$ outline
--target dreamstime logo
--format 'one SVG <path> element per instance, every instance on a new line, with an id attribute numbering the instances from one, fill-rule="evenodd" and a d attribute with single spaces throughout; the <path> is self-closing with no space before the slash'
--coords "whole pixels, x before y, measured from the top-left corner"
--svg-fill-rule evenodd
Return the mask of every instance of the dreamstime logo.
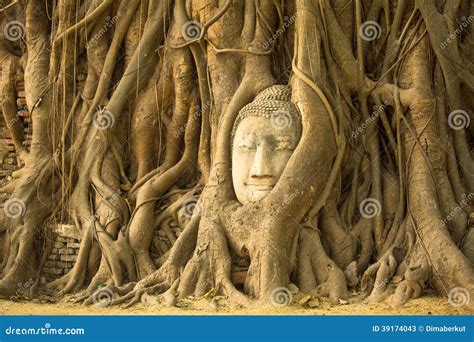
<path id="1" fill-rule="evenodd" d="M 106 287 L 105 288 L 101 288 L 96 291 L 93 295 L 92 299 L 94 304 L 99 307 L 106 307 L 110 306 L 115 298 L 115 293 L 110 289 Z"/>
<path id="2" fill-rule="evenodd" d="M 4 330 L 6 335 L 26 336 L 30 336 L 53 335 L 55 336 L 60 335 L 85 335 L 85 329 L 81 328 L 64 328 L 66 329 L 58 328 L 53 328 L 50 322 L 44 324 L 44 327 L 35 328 L 31 326 L 27 328 L 23 327 L 22 328 L 18 328 L 10 326 Z"/>
<path id="3" fill-rule="evenodd" d="M 458 109 L 451 112 L 448 117 L 448 126 L 454 130 L 460 130 L 469 127 L 470 123 L 470 119 L 469 115 L 466 111 L 459 109 Z"/>
<path id="4" fill-rule="evenodd" d="M 371 41 L 375 40 L 379 38 L 381 34 L 381 28 L 379 24 L 377 22 L 373 21 L 367 21 L 363 23 L 362 24 L 360 28 L 359 33 L 359 34 L 363 40 L 367 41 Z"/>
<path id="5" fill-rule="evenodd" d="M 460 287 L 454 287 L 456 288 L 451 289 L 448 294 L 448 303 L 453 306 L 457 307 L 461 307 L 466 305 L 469 304 L 470 299 L 470 295 L 467 289 Z"/>
<path id="6" fill-rule="evenodd" d="M 203 211 L 203 206 L 201 202 L 198 198 L 193 197 L 188 199 L 183 203 L 182 208 L 184 212 L 184 214 L 187 218 L 191 218 L 193 215 L 197 214 L 198 216 L 202 215 Z"/>
<path id="7" fill-rule="evenodd" d="M 16 41 L 24 37 L 25 33 L 25 27 L 23 23 L 17 20 L 15 20 L 7 23 L 4 27 L 4 34 L 5 38 L 11 41 Z"/>
<path id="8" fill-rule="evenodd" d="M 369 198 L 362 200 L 359 206 L 359 211 L 360 213 L 363 217 L 368 219 L 373 218 L 379 215 L 381 211 L 381 205 L 378 200 L 377 200 L 373 198 Z"/>
<path id="9" fill-rule="evenodd" d="M 279 287 L 274 289 L 271 293 L 270 299 L 272 304 L 276 307 L 284 307 L 289 305 L 292 301 L 292 296 L 291 292 L 288 288 L 284 287 Z"/>
<path id="10" fill-rule="evenodd" d="M 24 202 L 20 199 L 16 198 L 11 198 L 4 203 L 4 209 L 3 207 L 6 216 L 12 219 L 14 219 L 24 215 L 26 211 L 26 206 Z"/>
<path id="11" fill-rule="evenodd" d="M 199 22 L 195 21 L 187 21 L 182 27 L 181 32 L 183 37 L 186 41 L 190 41 L 199 38 L 201 34 L 202 30 L 202 26 Z"/>
<path id="12" fill-rule="evenodd" d="M 271 124 L 275 129 L 280 130 L 290 127 L 292 123 L 292 118 L 290 112 L 287 110 L 279 110 L 271 116 Z"/>
<path id="13" fill-rule="evenodd" d="M 109 128 L 113 126 L 115 122 L 115 119 L 112 113 L 106 109 L 105 109 L 95 113 L 93 119 L 93 124 L 96 129 L 100 130 L 104 130 Z"/>

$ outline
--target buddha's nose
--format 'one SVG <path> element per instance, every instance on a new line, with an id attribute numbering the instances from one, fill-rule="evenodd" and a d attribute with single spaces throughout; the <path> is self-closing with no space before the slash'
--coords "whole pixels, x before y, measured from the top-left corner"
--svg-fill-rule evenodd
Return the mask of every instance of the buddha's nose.
<path id="1" fill-rule="evenodd" d="M 254 178 L 257 177 L 272 177 L 271 149 L 269 144 L 264 141 L 258 145 L 256 151 L 252 166 L 250 172 L 250 176 Z"/>

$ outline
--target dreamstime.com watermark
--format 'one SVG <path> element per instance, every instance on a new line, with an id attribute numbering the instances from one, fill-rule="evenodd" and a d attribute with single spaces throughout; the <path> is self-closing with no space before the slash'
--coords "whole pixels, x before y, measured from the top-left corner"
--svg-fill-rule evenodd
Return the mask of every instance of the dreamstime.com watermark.
<path id="1" fill-rule="evenodd" d="M 120 199 L 123 194 L 123 191 L 119 189 L 119 190 L 113 192 L 112 195 L 111 195 L 105 199 L 105 202 L 109 204 L 110 206 L 114 207 L 118 206 L 119 202 Z"/>
<path id="2" fill-rule="evenodd" d="M 211 104 L 209 100 L 202 108 L 198 105 L 196 105 L 195 109 L 196 109 L 194 113 L 192 118 L 177 130 L 174 134 L 175 138 L 177 138 L 181 135 L 185 133 L 187 127 L 196 120 L 202 116 L 203 112 L 209 108 Z"/>
<path id="3" fill-rule="evenodd" d="M 93 302 L 97 307 L 106 308 L 104 307 L 109 307 L 117 297 L 117 294 L 109 288 L 107 287 L 102 287 L 98 289 L 97 289 L 92 296 Z"/>
<path id="4" fill-rule="evenodd" d="M 380 203 L 377 199 L 373 198 L 369 198 L 362 200 L 359 206 L 359 211 L 361 216 L 367 219 L 369 219 L 373 218 L 377 216 L 381 213 L 382 208 Z"/>
<path id="5" fill-rule="evenodd" d="M 0 138 L 6 137 L 7 133 L 9 132 L 13 125 L 14 125 L 20 121 L 21 119 L 21 117 L 17 114 L 6 123 L 6 127 L 3 127 L 0 131 Z"/>
<path id="6" fill-rule="evenodd" d="M 386 106 L 384 105 L 374 105 L 372 114 L 356 129 L 352 131 L 351 138 L 351 139 L 355 139 L 375 120 L 379 117 L 381 113 L 385 110 Z"/>
<path id="7" fill-rule="evenodd" d="M 277 288 L 276 288 L 272 291 L 270 296 L 270 300 L 273 306 L 278 307 L 283 307 L 287 306 L 291 304 L 293 300 L 293 297 L 291 292 L 288 288 L 284 287 L 279 287 Z"/>
<path id="8" fill-rule="evenodd" d="M 115 24 L 118 20 L 120 16 L 121 15 L 116 15 L 112 17 L 108 16 L 106 19 L 106 23 L 105 26 L 100 29 L 87 43 L 86 45 L 86 49 L 88 49 L 91 45 L 92 44 L 98 41 L 111 27 L 115 25 Z"/>
<path id="9" fill-rule="evenodd" d="M 474 15 L 472 15 L 468 17 L 463 17 L 461 18 L 461 22 L 457 29 L 448 36 L 449 37 L 442 42 L 441 42 L 440 46 L 443 50 L 452 42 L 456 40 L 471 23 L 474 19 Z"/>
<path id="10" fill-rule="evenodd" d="M 93 123 L 94 127 L 98 130 L 105 130 L 112 127 L 115 123 L 115 117 L 112 112 L 111 112 L 105 108 L 101 108 L 103 109 L 100 109 L 94 114 L 93 119 Z"/>
<path id="11" fill-rule="evenodd" d="M 25 202 L 18 198 L 11 198 L 5 202 L 3 208 L 5 215 L 6 216 L 11 219 L 15 219 L 24 216 L 26 211 L 26 207 Z"/>
<path id="12" fill-rule="evenodd" d="M 456 109 L 451 112 L 448 116 L 448 125 L 451 129 L 456 130 L 461 130 L 469 127 L 470 123 L 470 115 L 464 110 L 460 109 Z"/>
<path id="13" fill-rule="evenodd" d="M 294 200 L 300 192 L 297 191 L 295 192 L 290 193 L 292 194 L 286 195 L 284 197 L 283 203 L 278 206 L 275 210 L 279 215 L 290 203 L 294 201 Z"/>
<path id="14" fill-rule="evenodd" d="M 201 24 L 198 22 L 193 20 L 185 23 L 183 25 L 181 29 L 181 33 L 183 37 L 187 42 L 192 41 L 199 38 L 201 35 L 203 28 Z"/>
<path id="15" fill-rule="evenodd" d="M 277 111 L 271 116 L 270 120 L 272 127 L 278 130 L 282 130 L 291 127 L 292 123 L 292 117 L 289 111 L 289 110 L 282 109 Z"/>
<path id="16" fill-rule="evenodd" d="M 268 50 L 281 35 L 285 33 L 290 26 L 295 22 L 297 17 L 297 12 L 290 17 L 285 16 L 284 21 L 284 22 L 282 26 L 278 28 L 272 36 L 262 44 L 263 49 Z"/>
<path id="17" fill-rule="evenodd" d="M 53 328 L 50 323 L 44 323 L 44 327 L 34 328 L 18 328 L 10 326 L 4 330 L 7 336 L 14 335 L 12 336 L 18 335 L 16 336 L 23 335 L 85 335 L 85 328 Z"/>
<path id="18" fill-rule="evenodd" d="M 469 304 L 470 300 L 470 295 L 468 290 L 464 288 L 460 287 L 455 287 L 450 290 L 448 294 L 448 303 L 453 306 L 455 307 L 459 307 L 466 306 Z"/>
<path id="19" fill-rule="evenodd" d="M 366 21 L 360 25 L 359 34 L 361 38 L 365 41 L 370 42 L 380 38 L 382 31 L 382 29 L 380 25 L 375 21 Z"/>
<path id="20" fill-rule="evenodd" d="M 13 20 L 5 24 L 3 32 L 6 39 L 12 41 L 16 41 L 20 39 L 24 38 L 26 30 L 25 25 L 21 22 L 17 20 Z"/>
<path id="21" fill-rule="evenodd" d="M 17 301 L 24 296 L 24 293 L 28 291 L 34 283 L 33 279 L 31 277 L 29 280 L 24 283 L 18 283 L 18 288 L 14 295 L 13 295 L 8 298 L 12 301 Z"/>
<path id="22" fill-rule="evenodd" d="M 454 208 L 442 221 L 442 225 L 445 226 L 468 204 L 469 204 L 474 197 L 474 193 L 469 193 L 468 195 L 464 194 L 463 198 L 459 203 L 459 205 Z"/>
<path id="23" fill-rule="evenodd" d="M 204 206 L 202 202 L 199 198 L 195 197 L 191 197 L 185 201 L 184 202 L 181 207 L 181 209 L 183 213 L 186 218 L 191 219 L 193 215 L 201 216 L 204 212 Z"/>

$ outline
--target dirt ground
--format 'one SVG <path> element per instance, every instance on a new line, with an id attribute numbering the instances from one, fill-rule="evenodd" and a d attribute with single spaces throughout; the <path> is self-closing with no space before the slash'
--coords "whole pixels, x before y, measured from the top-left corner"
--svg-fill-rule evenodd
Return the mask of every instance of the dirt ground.
<path id="1" fill-rule="evenodd" d="M 375 304 L 369 304 L 360 302 L 350 304 L 333 306 L 322 298 L 318 307 L 309 308 L 298 303 L 301 297 L 295 296 L 293 304 L 282 308 L 272 307 L 246 309 L 234 307 L 220 300 L 217 310 L 209 300 L 202 299 L 197 301 L 185 300 L 178 302 L 178 307 L 167 307 L 163 304 L 153 305 L 138 304 L 130 308 L 89 306 L 84 307 L 64 299 L 57 303 L 42 303 L 38 301 L 28 302 L 14 302 L 7 300 L 0 300 L 0 315 L 431 315 L 470 315 L 474 313 L 465 307 L 455 307 L 449 304 L 447 299 L 438 297 L 430 292 L 421 298 L 413 300 L 401 308 L 392 308 L 392 295 L 383 302 Z"/>

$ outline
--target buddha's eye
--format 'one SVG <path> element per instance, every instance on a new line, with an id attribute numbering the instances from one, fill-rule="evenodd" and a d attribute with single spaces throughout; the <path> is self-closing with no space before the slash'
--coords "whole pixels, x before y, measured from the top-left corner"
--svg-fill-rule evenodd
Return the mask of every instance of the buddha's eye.
<path id="1" fill-rule="evenodd" d="M 289 141 L 277 141 L 275 144 L 275 150 L 280 151 L 293 151 L 294 149 L 294 148 L 293 144 Z"/>
<path id="2" fill-rule="evenodd" d="M 242 143 L 238 145 L 238 149 L 245 152 L 250 151 L 256 150 L 256 146 L 255 144 L 247 143 Z"/>

